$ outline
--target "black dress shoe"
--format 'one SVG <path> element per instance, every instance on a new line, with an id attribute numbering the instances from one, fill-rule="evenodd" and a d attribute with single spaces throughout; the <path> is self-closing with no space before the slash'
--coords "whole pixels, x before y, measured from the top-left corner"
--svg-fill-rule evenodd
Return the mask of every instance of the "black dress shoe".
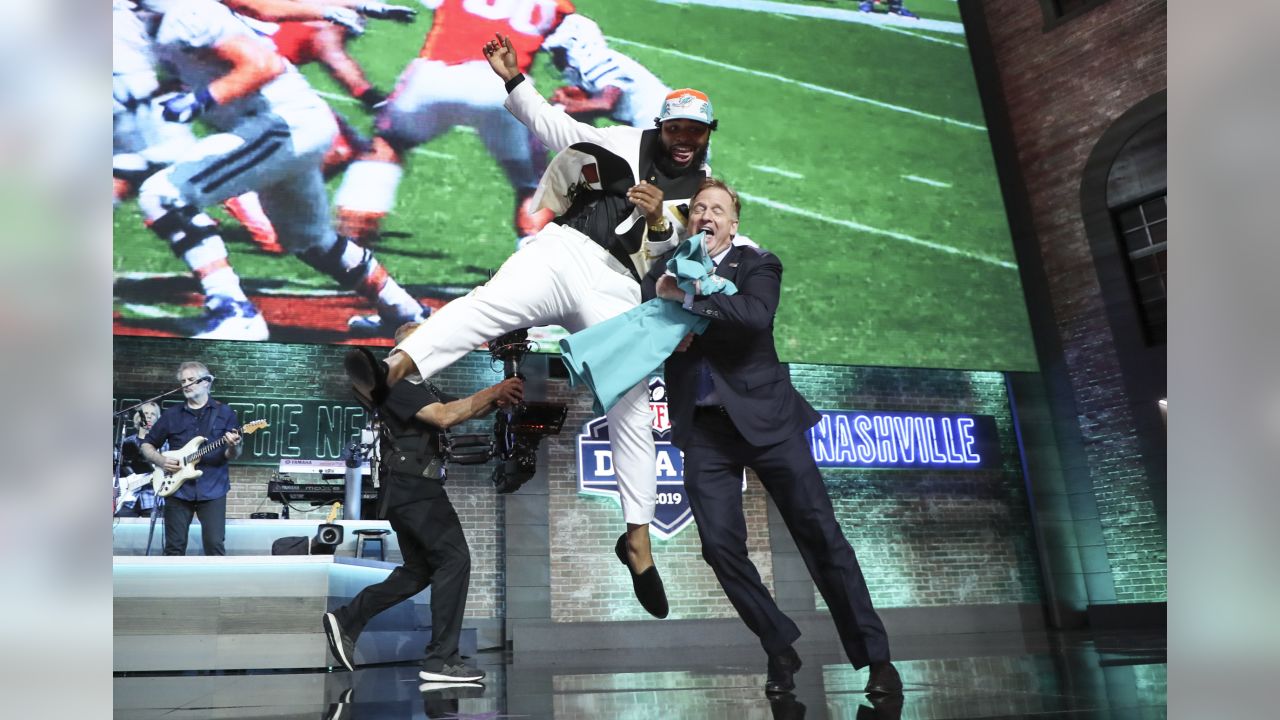
<path id="1" fill-rule="evenodd" d="M 368 401 L 374 406 L 380 406 L 385 400 L 388 393 L 387 375 L 388 369 L 386 364 L 375 357 L 371 351 L 362 347 L 354 347 L 344 355 L 344 368 L 352 384 L 352 389 L 363 402 Z"/>
<path id="2" fill-rule="evenodd" d="M 787 693 L 795 688 L 794 675 L 802 666 L 802 660 L 793 648 L 788 647 L 782 654 L 768 656 L 767 679 L 765 693 L 771 695 Z"/>
<path id="3" fill-rule="evenodd" d="M 871 707 L 861 704 L 858 708 L 855 720 L 901 720 L 903 710 L 904 698 L 900 695 L 887 696 L 881 695 L 868 696 Z"/>
<path id="4" fill-rule="evenodd" d="M 798 700 L 793 693 L 786 693 L 770 695 L 768 699 L 773 720 L 804 720 L 806 713 L 806 706 Z"/>
<path id="5" fill-rule="evenodd" d="M 868 695 L 901 695 L 903 691 L 903 685 L 898 672 L 891 662 L 886 661 L 870 664 L 870 675 L 865 691 Z"/>
<path id="6" fill-rule="evenodd" d="M 627 559 L 626 534 L 624 533 L 619 538 L 615 546 L 615 553 L 623 565 L 627 567 L 631 575 L 633 584 L 633 590 L 642 607 L 653 616 L 663 620 L 669 613 L 669 607 L 663 583 L 656 566 L 652 566 L 640 574 L 636 574 Z"/>

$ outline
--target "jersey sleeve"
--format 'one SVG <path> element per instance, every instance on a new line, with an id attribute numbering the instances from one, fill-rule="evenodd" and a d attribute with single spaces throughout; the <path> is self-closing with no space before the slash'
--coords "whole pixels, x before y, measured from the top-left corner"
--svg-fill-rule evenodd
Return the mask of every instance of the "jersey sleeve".
<path id="1" fill-rule="evenodd" d="M 622 65 L 611 51 L 587 51 L 577 58 L 575 65 L 578 69 L 584 89 L 593 94 L 598 94 L 606 87 L 616 87 L 625 91 L 630 91 L 636 82 L 626 72 Z"/>
<path id="2" fill-rule="evenodd" d="M 580 142 L 604 143 L 608 133 L 603 129 L 575 120 L 563 111 L 550 105 L 537 91 L 530 77 L 526 77 L 513 88 L 504 103 L 514 116 L 533 132 L 536 137 L 553 152 L 560 152 L 571 145 Z"/>

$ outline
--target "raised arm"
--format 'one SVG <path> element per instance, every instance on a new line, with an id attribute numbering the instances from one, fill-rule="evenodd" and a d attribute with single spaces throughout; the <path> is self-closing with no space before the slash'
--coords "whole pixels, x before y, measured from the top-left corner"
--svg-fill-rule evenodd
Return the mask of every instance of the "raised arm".
<path id="1" fill-rule="evenodd" d="M 421 408 L 415 415 L 418 419 L 442 430 L 446 430 L 455 425 L 468 420 L 485 415 L 500 407 L 506 407 L 519 403 L 523 396 L 523 381 L 518 378 L 510 378 L 465 398 L 447 403 L 436 402 Z"/>
<path id="2" fill-rule="evenodd" d="M 536 91 L 531 80 L 520 72 L 517 63 L 516 53 L 509 37 L 496 34 L 494 39 L 487 42 L 483 48 L 484 54 L 495 74 L 504 81 L 509 94 L 504 106 L 535 134 L 542 143 L 554 152 L 558 152 L 575 143 L 582 142 L 606 143 L 609 131 L 575 120 L 562 110 L 552 106 Z"/>

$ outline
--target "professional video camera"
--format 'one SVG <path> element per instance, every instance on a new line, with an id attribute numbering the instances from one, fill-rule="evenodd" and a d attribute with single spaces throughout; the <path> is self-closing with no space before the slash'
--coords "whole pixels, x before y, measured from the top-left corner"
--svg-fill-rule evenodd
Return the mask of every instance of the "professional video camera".
<path id="1" fill-rule="evenodd" d="M 567 407 L 561 403 L 525 402 L 512 408 L 498 410 L 495 421 L 492 455 L 501 461 L 494 469 L 491 479 L 498 493 L 510 493 L 516 491 L 536 473 L 537 448 L 542 438 L 559 433 L 567 414 Z M 525 378 L 520 372 L 520 365 L 531 348 L 527 328 L 512 331 L 497 338 L 489 343 L 489 352 L 494 361 L 502 361 L 505 378 L 516 377 Z"/>
<path id="2" fill-rule="evenodd" d="M 480 433 L 442 433 L 440 437 L 442 456 L 447 462 L 462 465 L 481 464 L 495 458 L 499 461 L 490 478 L 498 493 L 513 493 L 536 474 L 537 447 L 542 438 L 559 433 L 567 414 L 566 405 L 557 403 L 525 402 L 511 408 L 498 410 L 492 435 Z M 503 363 L 504 377 L 525 377 L 520 372 L 520 364 L 531 348 L 527 329 L 519 329 L 495 338 L 489 345 L 492 359 Z"/>

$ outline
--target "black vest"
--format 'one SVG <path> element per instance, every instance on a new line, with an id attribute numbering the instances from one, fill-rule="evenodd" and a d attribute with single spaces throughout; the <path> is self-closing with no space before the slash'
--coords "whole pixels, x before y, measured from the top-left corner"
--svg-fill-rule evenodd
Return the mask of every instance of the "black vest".
<path id="1" fill-rule="evenodd" d="M 614 233 L 614 228 L 631 214 L 635 206 L 626 199 L 627 191 L 638 182 L 626 160 L 591 143 L 577 143 L 570 148 L 595 156 L 601 190 L 584 187 L 573 195 L 571 207 L 554 220 L 559 224 L 581 232 L 603 247 L 629 270 L 636 282 L 641 278 L 629 257 L 641 249 L 646 226 L 642 217 L 624 234 Z M 706 176 L 700 172 L 692 171 L 673 178 L 663 175 L 656 166 L 657 153 L 662 151 L 659 128 L 643 131 L 639 150 L 641 178 L 663 190 L 665 200 L 691 198 Z"/>

